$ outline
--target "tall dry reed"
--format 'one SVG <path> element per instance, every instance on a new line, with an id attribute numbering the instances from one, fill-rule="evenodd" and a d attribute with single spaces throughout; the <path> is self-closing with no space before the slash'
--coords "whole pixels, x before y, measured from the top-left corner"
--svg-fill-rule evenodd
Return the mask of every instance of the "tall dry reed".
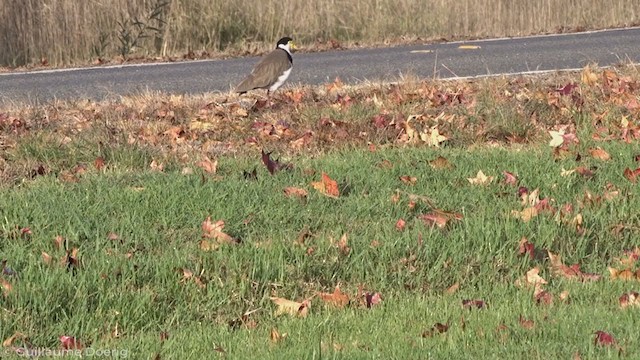
<path id="1" fill-rule="evenodd" d="M 554 31 L 566 28 L 602 28 L 640 23 L 640 1 L 636 0 L 325 0 L 79 0 L 0 0 L 0 65 L 17 66 L 45 61 L 55 65 L 79 63 L 102 57 L 141 55 L 172 55 L 201 50 L 216 51 L 258 42 L 272 43 L 282 35 L 293 35 L 301 44 L 330 39 L 375 43 L 404 36 L 428 38 L 511 36 Z"/>

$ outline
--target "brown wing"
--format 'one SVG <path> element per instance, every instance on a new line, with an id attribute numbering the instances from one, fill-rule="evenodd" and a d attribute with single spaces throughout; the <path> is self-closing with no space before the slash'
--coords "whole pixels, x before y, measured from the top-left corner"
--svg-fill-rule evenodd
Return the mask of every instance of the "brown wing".
<path id="1" fill-rule="evenodd" d="M 284 49 L 276 49 L 267 55 L 255 66 L 250 75 L 249 75 L 237 86 L 235 92 L 242 93 L 255 89 L 262 88 L 267 88 L 277 81 L 278 77 L 291 66 L 288 54 Z"/>

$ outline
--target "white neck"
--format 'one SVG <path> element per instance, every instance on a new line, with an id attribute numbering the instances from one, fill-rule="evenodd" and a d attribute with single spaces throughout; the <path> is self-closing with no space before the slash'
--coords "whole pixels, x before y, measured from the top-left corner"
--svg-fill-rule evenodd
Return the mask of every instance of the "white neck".
<path id="1" fill-rule="evenodd" d="M 285 44 L 279 44 L 278 47 L 279 48 L 284 50 L 291 55 L 291 52 L 289 43 Z"/>

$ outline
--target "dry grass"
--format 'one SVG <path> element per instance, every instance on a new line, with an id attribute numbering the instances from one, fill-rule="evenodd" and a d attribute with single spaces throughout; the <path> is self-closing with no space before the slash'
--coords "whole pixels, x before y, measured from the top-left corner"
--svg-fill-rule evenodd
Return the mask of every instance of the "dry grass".
<path id="1" fill-rule="evenodd" d="M 114 101 L 73 101 L 55 102 L 42 106 L 12 105 L 0 113 L 0 184 L 14 184 L 42 173 L 68 174 L 100 157 L 123 168 L 137 170 L 148 167 L 151 160 L 170 166 L 183 167 L 204 157 L 215 158 L 223 156 L 259 157 L 262 149 L 287 157 L 302 153 L 326 153 L 337 149 L 371 147 L 438 146 L 463 149 L 480 146 L 517 146 L 548 141 L 548 131 L 555 129 L 584 133 L 603 139 L 623 138 L 630 141 L 640 138 L 640 125 L 636 122 L 640 112 L 640 73 L 637 67 L 629 66 L 618 70 L 585 68 L 581 73 L 552 74 L 539 77 L 526 76 L 447 81 L 407 81 L 397 84 L 372 84 L 350 87 L 337 82 L 318 87 L 302 87 L 276 93 L 273 103 L 232 94 L 215 94 L 192 96 L 145 94 Z"/>
<path id="2" fill-rule="evenodd" d="M 510 36 L 591 28 L 626 26 L 640 22 L 640 3 L 636 0 L 541 0 L 535 1 L 489 0 L 432 1 L 410 0 L 341 1 L 299 0 L 284 1 L 266 0 L 258 2 L 247 0 L 224 1 L 220 0 L 114 0 L 90 1 L 61 0 L 5 0 L 0 3 L 0 65 L 11 67 L 44 63 L 57 66 L 118 58 L 122 60 L 133 57 L 208 56 L 222 51 L 251 52 L 271 45 L 275 39 L 285 34 L 294 36 L 299 43 L 309 45 L 341 42 L 371 44 L 419 38 L 425 39 L 500 36 Z"/>

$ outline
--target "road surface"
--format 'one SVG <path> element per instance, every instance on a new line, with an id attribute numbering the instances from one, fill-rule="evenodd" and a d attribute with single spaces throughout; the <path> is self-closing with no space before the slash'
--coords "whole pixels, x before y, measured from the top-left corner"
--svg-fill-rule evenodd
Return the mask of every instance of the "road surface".
<path id="1" fill-rule="evenodd" d="M 337 77 L 347 84 L 367 80 L 376 81 L 392 81 L 403 75 L 417 76 L 423 78 L 442 78 L 463 77 L 582 68 L 590 63 L 606 66 L 629 62 L 640 63 L 640 28 L 629 28 L 580 33 L 431 44 L 294 54 L 294 68 L 287 84 L 319 84 L 332 81 Z M 0 103 L 17 100 L 26 100 L 32 103 L 38 103 L 57 98 L 61 99 L 80 98 L 100 99 L 138 93 L 146 90 L 180 94 L 192 94 L 230 90 L 249 72 L 259 58 L 245 58 L 115 66 L 52 70 L 0 74 Z"/>

